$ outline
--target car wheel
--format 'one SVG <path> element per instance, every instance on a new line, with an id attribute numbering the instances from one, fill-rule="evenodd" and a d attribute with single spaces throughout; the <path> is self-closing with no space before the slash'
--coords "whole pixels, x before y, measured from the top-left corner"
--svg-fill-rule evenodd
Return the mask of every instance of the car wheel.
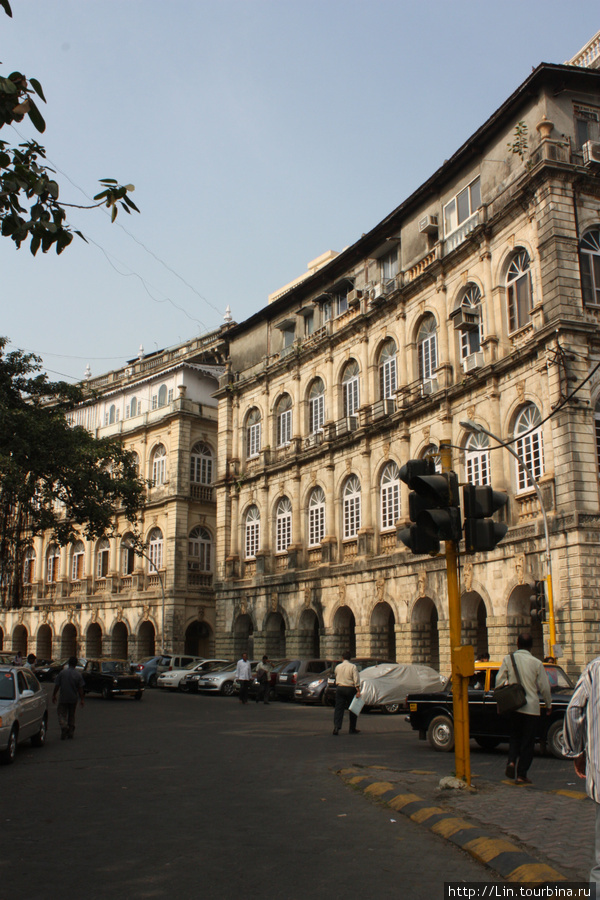
<path id="1" fill-rule="evenodd" d="M 454 735 L 453 722 L 448 716 L 442 715 L 438 715 L 432 719 L 427 730 L 427 738 L 431 747 L 437 751 L 448 752 L 454 748 Z"/>
<path id="2" fill-rule="evenodd" d="M 185 693 L 189 692 L 190 689 L 188 684 L 183 684 L 185 683 L 180 682 L 178 686 L 179 691 Z"/>
<path id="3" fill-rule="evenodd" d="M 335 699 L 334 701 L 329 693 L 325 690 L 322 695 L 321 701 L 323 706 L 330 707 L 335 706 Z"/>
<path id="4" fill-rule="evenodd" d="M 105 700 L 109 700 L 113 699 L 113 694 L 109 687 L 105 686 L 102 690 L 102 696 Z"/>
<path id="5" fill-rule="evenodd" d="M 482 737 L 474 738 L 479 747 L 486 751 L 490 751 L 496 748 L 500 743 L 500 739 L 489 737 Z"/>
<path id="6" fill-rule="evenodd" d="M 226 696 L 231 696 L 234 691 L 234 683 L 231 681 L 225 681 L 221 688 L 221 693 Z"/>
<path id="7" fill-rule="evenodd" d="M 155 688 L 157 685 L 157 676 L 155 672 L 154 674 L 150 675 L 148 681 L 148 686 L 151 688 Z"/>
<path id="8" fill-rule="evenodd" d="M 557 720 L 552 723 L 548 729 L 546 737 L 546 746 L 550 753 L 556 758 L 563 759 L 567 758 L 565 754 L 564 737 L 564 720 Z"/>
<path id="9" fill-rule="evenodd" d="M 400 703 L 390 703 L 388 704 L 384 704 L 382 708 L 383 708 L 384 712 L 388 714 L 397 714 L 401 709 Z"/>
<path id="10" fill-rule="evenodd" d="M 141 691 L 136 692 L 134 696 L 134 699 L 137 701 L 141 701 L 141 700 L 143 696 L 143 691 L 139 690 Z"/>
<path id="11" fill-rule="evenodd" d="M 39 731 L 31 737 L 31 745 L 34 747 L 43 747 L 45 743 L 47 730 L 47 719 L 45 715 L 40 725 Z"/>
<path id="12" fill-rule="evenodd" d="M 6 765 L 11 764 L 15 761 L 17 746 L 17 729 L 14 727 L 11 731 L 9 738 L 8 744 L 5 750 L 0 752 L 0 763 Z"/>

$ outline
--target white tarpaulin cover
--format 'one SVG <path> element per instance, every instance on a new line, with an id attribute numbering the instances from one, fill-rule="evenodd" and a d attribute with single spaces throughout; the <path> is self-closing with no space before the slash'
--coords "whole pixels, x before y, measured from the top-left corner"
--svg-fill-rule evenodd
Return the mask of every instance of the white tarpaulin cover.
<path id="1" fill-rule="evenodd" d="M 405 704 L 406 696 L 411 693 L 429 692 L 441 690 L 447 679 L 427 665 L 381 664 L 364 669 L 360 674 L 361 688 L 361 695 L 364 699 L 366 707 L 392 703 Z"/>

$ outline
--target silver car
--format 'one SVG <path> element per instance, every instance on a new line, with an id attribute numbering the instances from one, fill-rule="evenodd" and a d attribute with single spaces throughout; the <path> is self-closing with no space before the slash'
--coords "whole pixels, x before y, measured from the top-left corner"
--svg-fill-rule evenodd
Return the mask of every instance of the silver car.
<path id="1" fill-rule="evenodd" d="M 208 692 L 219 693 L 230 697 L 234 692 L 234 684 L 236 680 L 236 675 L 237 663 L 231 663 L 231 664 L 217 671 L 213 671 L 201 677 L 198 681 L 198 692 Z M 251 667 L 252 673 L 254 673 L 259 661 L 251 661 Z"/>
<path id="2" fill-rule="evenodd" d="M 0 665 L 0 763 L 7 764 L 14 762 L 18 744 L 30 739 L 33 746 L 42 747 L 45 742 L 48 718 L 46 693 L 31 670 L 26 667 Z"/>

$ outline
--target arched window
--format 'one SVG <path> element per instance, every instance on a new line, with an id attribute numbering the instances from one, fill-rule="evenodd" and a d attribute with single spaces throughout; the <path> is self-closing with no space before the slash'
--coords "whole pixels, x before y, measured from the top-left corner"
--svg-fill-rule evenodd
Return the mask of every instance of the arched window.
<path id="1" fill-rule="evenodd" d="M 211 571 L 212 543 L 212 539 L 209 531 L 204 526 L 197 526 L 190 532 L 188 546 L 188 569 L 209 572 Z"/>
<path id="2" fill-rule="evenodd" d="M 310 495 L 308 507 L 308 542 L 310 548 L 321 544 L 325 533 L 325 494 L 321 487 L 315 487 L 312 491 Z"/>
<path id="3" fill-rule="evenodd" d="M 260 514 L 257 506 L 251 506 L 246 514 L 245 523 L 245 559 L 253 559 L 260 548 Z"/>
<path id="4" fill-rule="evenodd" d="M 130 400 L 129 404 L 126 405 L 125 410 L 125 414 L 126 418 L 134 417 L 138 415 L 138 400 L 134 395 Z"/>
<path id="5" fill-rule="evenodd" d="M 116 419 L 116 408 L 115 404 L 111 404 L 110 408 L 109 409 L 109 424 L 114 424 Z"/>
<path id="6" fill-rule="evenodd" d="M 288 547 L 292 542 L 292 505 L 288 497 L 284 497 L 278 502 L 276 512 L 276 553 L 282 553 L 286 551 Z"/>
<path id="7" fill-rule="evenodd" d="M 77 541 L 73 547 L 72 557 L 71 580 L 74 581 L 79 581 L 83 579 L 85 575 L 85 547 L 83 541 Z"/>
<path id="8" fill-rule="evenodd" d="M 135 568 L 135 562 L 134 539 L 132 533 L 127 533 L 124 537 L 121 544 L 121 574 L 124 576 L 132 575 Z"/>
<path id="9" fill-rule="evenodd" d="M 432 380 L 438 365 L 437 356 L 437 326 L 435 318 L 430 314 L 422 322 L 417 335 L 418 364 L 419 368 L 419 380 L 424 383 Z"/>
<path id="10" fill-rule="evenodd" d="M 167 403 L 167 388 L 166 384 L 162 384 L 159 388 L 158 395 L 158 407 L 160 408 L 164 407 Z"/>
<path id="11" fill-rule="evenodd" d="M 102 538 L 97 545 L 97 559 L 96 574 L 97 578 L 105 578 L 108 574 L 109 570 L 110 552 L 110 544 L 107 538 Z"/>
<path id="12" fill-rule="evenodd" d="M 148 539 L 148 558 L 149 570 L 151 573 L 163 567 L 163 551 L 164 547 L 163 534 L 160 528 L 154 528 L 150 533 Z"/>
<path id="13" fill-rule="evenodd" d="M 385 341 L 381 350 L 379 358 L 379 372 L 380 394 L 380 399 L 394 399 L 397 388 L 397 350 L 396 345 L 392 338 Z"/>
<path id="14" fill-rule="evenodd" d="M 261 415 L 259 409 L 255 407 L 248 414 L 246 422 L 246 454 L 248 459 L 256 457 L 259 455 L 261 447 Z"/>
<path id="15" fill-rule="evenodd" d="M 275 408 L 276 426 L 276 446 L 281 447 L 289 444 L 292 437 L 292 401 L 289 394 L 284 394 L 278 401 Z"/>
<path id="16" fill-rule="evenodd" d="M 350 476 L 345 483 L 343 493 L 343 535 L 344 539 L 351 539 L 357 537 L 361 524 L 361 487 L 360 482 L 357 476 Z"/>
<path id="17" fill-rule="evenodd" d="M 152 458 L 152 480 L 154 487 L 162 485 L 166 482 L 167 466 L 167 455 L 166 448 L 160 443 L 154 450 Z"/>
<path id="18" fill-rule="evenodd" d="M 190 479 L 191 483 L 207 485 L 212 484 L 213 478 L 213 455 L 209 446 L 203 442 L 197 442 L 191 451 Z"/>
<path id="19" fill-rule="evenodd" d="M 137 452 L 135 451 L 129 451 L 131 455 L 132 464 L 133 464 L 135 471 L 136 475 L 139 475 L 139 456 Z"/>
<path id="20" fill-rule="evenodd" d="M 460 306 L 465 315 L 463 325 L 460 329 L 460 353 L 461 359 L 465 359 L 472 354 L 479 351 L 484 337 L 484 331 L 480 288 L 476 285 L 471 283 L 466 286 L 461 299 Z M 472 321 L 476 315 L 476 321 Z"/>
<path id="21" fill-rule="evenodd" d="M 515 424 L 514 435 L 517 439 L 515 443 L 515 450 L 519 458 L 528 467 L 536 481 L 545 473 L 543 446 L 542 421 L 540 412 L 534 404 L 529 404 L 520 413 Z M 525 491 L 530 487 L 531 483 L 526 471 L 519 465 L 517 465 L 517 492 Z"/>
<path id="22" fill-rule="evenodd" d="M 352 360 L 345 367 L 342 379 L 343 401 L 343 413 L 345 417 L 353 416 L 357 414 L 360 404 L 359 367 L 356 361 Z"/>
<path id="23" fill-rule="evenodd" d="M 385 467 L 381 476 L 380 491 L 381 527 L 382 530 L 393 529 L 400 516 L 400 488 L 399 469 L 395 462 L 389 462 Z"/>
<path id="24" fill-rule="evenodd" d="M 309 433 L 312 434 L 322 431 L 325 418 L 325 410 L 324 406 L 325 394 L 325 390 L 324 383 L 321 378 L 316 378 L 313 382 L 309 394 Z"/>
<path id="25" fill-rule="evenodd" d="M 468 438 L 465 447 L 465 463 L 466 479 L 470 484 L 479 485 L 490 485 L 490 460 L 489 439 L 487 435 L 475 433 L 471 433 Z"/>
<path id="26" fill-rule="evenodd" d="M 60 559 L 60 548 L 55 544 L 51 544 L 48 548 L 46 556 L 46 581 L 49 583 L 57 582 L 59 577 Z"/>
<path id="27" fill-rule="evenodd" d="M 519 250 L 513 256 L 508 269 L 506 282 L 509 325 L 509 332 L 514 332 L 528 324 L 531 320 L 532 294 L 530 264 L 530 259 L 526 250 Z"/>
<path id="28" fill-rule="evenodd" d="M 422 455 L 422 459 L 428 458 L 432 459 L 434 463 L 436 473 L 441 473 L 442 469 L 441 457 L 439 452 L 439 448 L 434 444 L 429 444 L 425 449 Z"/>
<path id="29" fill-rule="evenodd" d="M 30 546 L 25 552 L 23 566 L 23 584 L 32 584 L 35 579 L 35 571 L 36 555 L 35 550 Z"/>
<path id="30" fill-rule="evenodd" d="M 600 229 L 596 227 L 583 234 L 580 244 L 580 251 L 582 286 L 583 303 L 587 306 L 600 306 Z"/>

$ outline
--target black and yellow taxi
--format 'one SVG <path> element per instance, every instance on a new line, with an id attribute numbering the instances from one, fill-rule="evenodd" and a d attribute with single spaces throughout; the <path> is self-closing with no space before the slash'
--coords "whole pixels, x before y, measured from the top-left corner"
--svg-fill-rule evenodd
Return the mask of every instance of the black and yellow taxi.
<path id="1" fill-rule="evenodd" d="M 468 697 L 470 737 L 484 749 L 492 749 L 509 740 L 509 717 L 498 714 L 493 695 L 496 679 L 501 663 L 497 661 L 475 662 L 475 674 L 469 678 Z M 410 711 L 407 719 L 422 741 L 427 739 L 432 748 L 439 751 L 452 751 L 454 746 L 453 702 L 451 681 L 449 678 L 442 690 L 434 693 L 408 695 L 407 702 Z M 557 758 L 564 758 L 563 743 L 563 725 L 564 715 L 574 688 L 572 681 L 563 669 L 555 663 L 543 663 L 550 682 L 552 697 L 552 709 L 549 715 L 541 714 L 539 732 L 536 739 L 543 751 L 547 750 Z"/>

